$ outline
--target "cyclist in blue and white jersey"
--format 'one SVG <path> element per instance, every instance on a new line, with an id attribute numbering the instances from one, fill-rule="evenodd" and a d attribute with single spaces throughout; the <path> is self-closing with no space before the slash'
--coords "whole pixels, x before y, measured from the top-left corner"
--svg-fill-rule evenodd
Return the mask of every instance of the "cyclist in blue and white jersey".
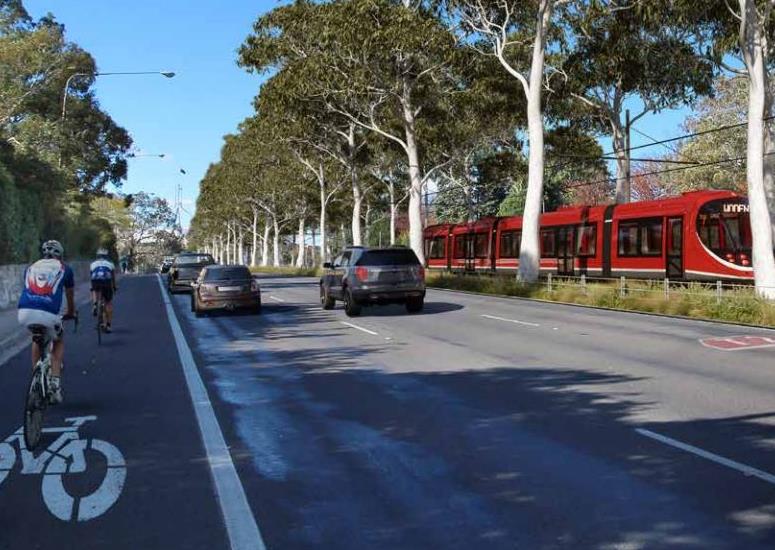
<path id="1" fill-rule="evenodd" d="M 104 316 L 104 331 L 109 334 L 112 329 L 112 325 L 113 307 L 112 302 L 114 293 L 117 289 L 116 284 L 116 272 L 114 264 L 110 261 L 108 251 L 102 248 L 97 251 L 97 259 L 90 265 L 93 315 L 97 314 L 97 299 L 98 293 L 101 293 L 105 305 Z"/>
<path id="2" fill-rule="evenodd" d="M 72 269 L 62 261 L 64 250 L 59 241 L 51 240 L 44 243 L 41 248 L 42 258 L 31 265 L 25 270 L 24 285 L 18 304 L 18 322 L 25 326 L 40 325 L 48 328 L 50 338 L 53 343 L 51 357 L 51 388 L 52 392 L 51 401 L 55 403 L 61 403 L 63 399 L 60 380 L 64 349 L 62 321 L 74 317 L 75 308 L 74 293 L 74 275 Z M 32 343 L 32 363 L 33 369 L 43 353 L 36 342 Z"/>

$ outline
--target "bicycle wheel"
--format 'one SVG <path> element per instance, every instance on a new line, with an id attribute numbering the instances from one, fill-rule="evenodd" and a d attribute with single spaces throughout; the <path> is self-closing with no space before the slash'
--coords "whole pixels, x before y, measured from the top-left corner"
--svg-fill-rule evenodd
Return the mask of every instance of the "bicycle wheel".
<path id="1" fill-rule="evenodd" d="M 42 431 L 44 413 L 46 406 L 46 397 L 43 393 L 43 387 L 40 379 L 41 373 L 41 369 L 36 367 L 35 372 L 33 373 L 25 403 L 24 424 L 24 436 L 25 444 L 28 450 L 33 450 L 39 443 Z"/>

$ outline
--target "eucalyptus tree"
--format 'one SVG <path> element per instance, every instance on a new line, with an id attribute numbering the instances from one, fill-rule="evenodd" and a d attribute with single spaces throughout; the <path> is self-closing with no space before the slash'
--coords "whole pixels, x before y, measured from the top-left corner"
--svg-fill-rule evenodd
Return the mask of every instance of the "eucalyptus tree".
<path id="1" fill-rule="evenodd" d="M 601 131 L 611 136 L 617 167 L 615 199 L 617 203 L 630 202 L 630 194 L 628 176 L 630 172 L 625 107 L 629 105 L 638 107 L 629 120 L 630 126 L 647 114 L 691 103 L 712 92 L 713 64 L 697 47 L 695 26 L 682 24 L 682 18 L 676 12 L 682 8 L 670 0 L 591 0 L 575 10 L 569 10 L 561 23 L 564 40 L 563 79 L 557 80 L 558 88 L 578 99 L 585 108 L 585 115 L 594 120 Z"/>
<path id="2" fill-rule="evenodd" d="M 544 173 L 544 115 L 542 107 L 543 89 L 548 79 L 546 61 L 548 48 L 557 48 L 557 20 L 570 0 L 538 0 L 531 2 L 516 0 L 449 0 L 447 4 L 450 11 L 449 22 L 459 30 L 461 41 L 485 55 L 494 56 L 505 71 L 520 83 L 526 102 L 529 153 L 528 158 L 528 177 L 523 218 L 523 224 L 518 277 L 526 281 L 535 281 L 539 275 L 539 218 L 543 197 Z"/>

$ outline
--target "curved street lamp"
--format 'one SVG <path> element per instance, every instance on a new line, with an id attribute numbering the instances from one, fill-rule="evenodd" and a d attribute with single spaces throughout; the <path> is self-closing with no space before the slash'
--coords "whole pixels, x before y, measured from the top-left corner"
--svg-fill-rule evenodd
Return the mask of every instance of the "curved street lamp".
<path id="1" fill-rule="evenodd" d="M 177 73 L 170 71 L 135 71 L 133 72 L 106 72 L 84 73 L 75 73 L 71 75 L 68 78 L 65 83 L 63 96 L 61 120 L 64 121 L 66 114 L 66 106 L 69 87 L 72 79 L 78 76 L 92 76 L 96 77 L 98 76 L 121 75 L 149 75 L 156 74 L 161 75 L 167 78 L 173 78 Z"/>

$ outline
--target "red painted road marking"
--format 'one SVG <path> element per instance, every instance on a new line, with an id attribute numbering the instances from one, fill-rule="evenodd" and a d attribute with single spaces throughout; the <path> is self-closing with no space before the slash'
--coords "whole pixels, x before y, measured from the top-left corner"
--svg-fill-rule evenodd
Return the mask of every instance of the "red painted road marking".
<path id="1" fill-rule="evenodd" d="M 725 351 L 733 351 L 745 349 L 758 349 L 762 348 L 775 347 L 775 337 L 770 337 L 747 335 L 723 337 L 700 339 L 700 343 L 704 346 Z"/>

